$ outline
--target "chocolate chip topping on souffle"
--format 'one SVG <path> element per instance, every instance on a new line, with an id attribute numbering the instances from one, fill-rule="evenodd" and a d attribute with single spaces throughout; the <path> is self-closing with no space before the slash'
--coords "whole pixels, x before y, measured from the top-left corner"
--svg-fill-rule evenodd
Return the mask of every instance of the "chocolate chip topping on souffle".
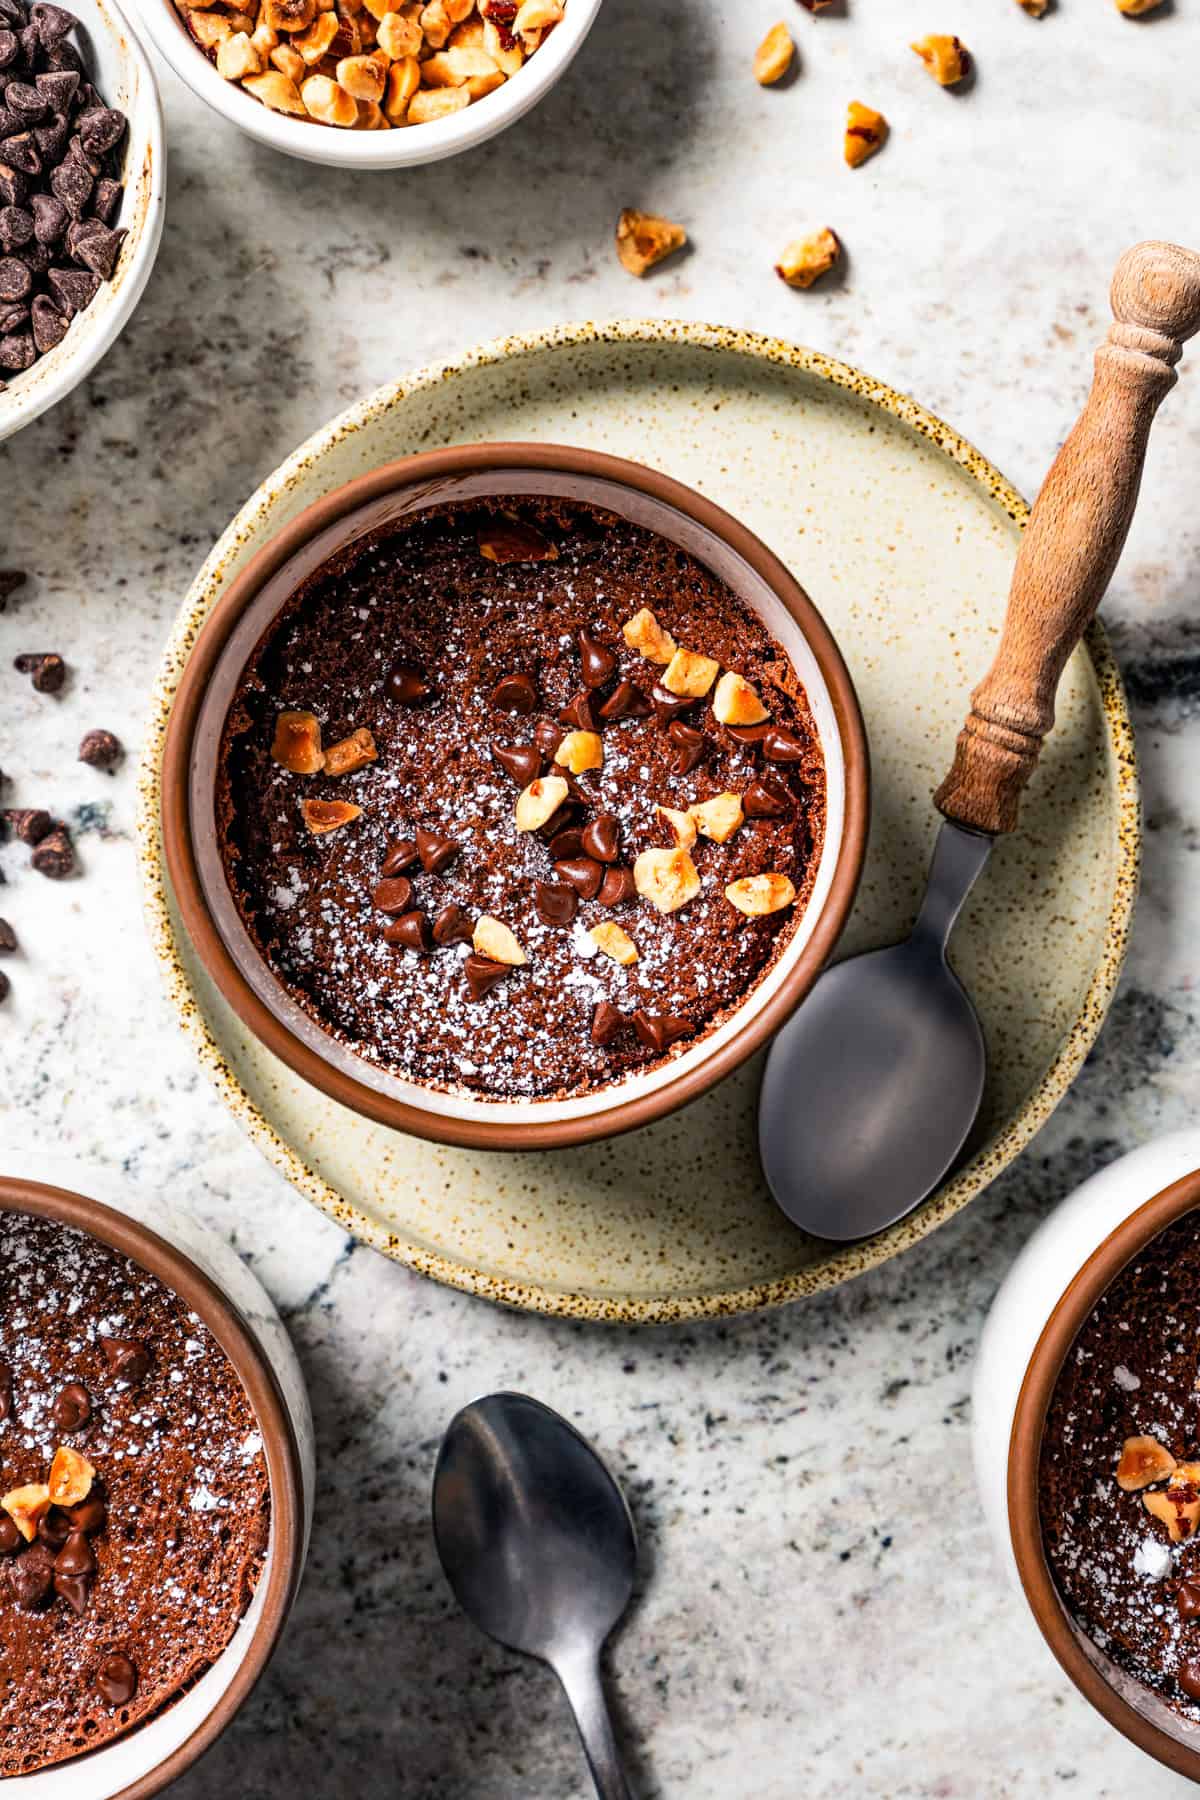
<path id="1" fill-rule="evenodd" d="M 527 500 L 437 507 L 347 547 L 298 589 L 259 646 L 237 690 L 222 745 L 217 814 L 228 878 L 250 936 L 290 992 L 330 1033 L 390 1070 L 427 1085 L 511 1098 L 578 1094 L 670 1057 L 726 1017 L 768 970 L 792 934 L 812 886 L 824 831 L 824 767 L 806 696 L 785 654 L 747 607 L 703 565 L 653 533 L 578 502 Z"/>
<path id="2" fill-rule="evenodd" d="M 0 1776 L 25 1775 L 104 1744 L 161 1711 L 197 1680 L 226 1647 L 253 1594 L 266 1552 L 269 1500 L 264 1448 L 247 1397 L 231 1364 L 201 1321 L 153 1275 L 81 1232 L 39 1218 L 0 1214 L 0 1627 Z"/>

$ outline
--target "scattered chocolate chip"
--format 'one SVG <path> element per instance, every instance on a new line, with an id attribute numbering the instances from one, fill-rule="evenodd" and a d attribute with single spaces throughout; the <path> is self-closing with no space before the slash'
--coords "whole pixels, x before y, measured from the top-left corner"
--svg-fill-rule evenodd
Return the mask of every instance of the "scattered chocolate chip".
<path id="1" fill-rule="evenodd" d="M 2 816 L 18 840 L 29 845 L 37 845 L 54 829 L 53 816 L 41 809 L 6 809 Z"/>
<path id="2" fill-rule="evenodd" d="M 779 776 L 768 770 L 758 779 L 751 783 L 742 796 L 743 811 L 748 818 L 767 818 L 784 816 L 794 811 L 796 806 L 796 797 Z"/>
<path id="3" fill-rule="evenodd" d="M 422 865 L 426 872 L 433 874 L 443 874 L 460 852 L 461 846 L 448 836 L 418 828 L 415 834 L 417 851 Z"/>
<path id="4" fill-rule="evenodd" d="M 81 1530 L 72 1530 L 55 1559 L 55 1573 L 77 1577 L 93 1573 L 97 1567 L 95 1555 L 86 1535 Z"/>
<path id="5" fill-rule="evenodd" d="M 631 680 L 621 680 L 610 695 L 599 707 L 600 718 L 605 721 L 617 720 L 625 717 L 640 718 L 649 716 L 652 710 L 652 702 Z"/>
<path id="6" fill-rule="evenodd" d="M 656 719 L 660 726 L 666 727 L 698 703 L 695 697 L 675 695 L 656 682 L 651 691 L 651 699 Z"/>
<path id="7" fill-rule="evenodd" d="M 0 614 L 7 610 L 7 603 L 12 594 L 25 585 L 28 578 L 26 571 L 11 569 L 0 569 Z"/>
<path id="8" fill-rule="evenodd" d="M 503 677 L 494 687 L 491 694 L 491 704 L 495 709 L 528 716 L 537 708 L 537 692 L 534 682 L 528 674 L 517 672 Z"/>
<path id="9" fill-rule="evenodd" d="M 464 969 L 471 999 L 477 1001 L 485 997 L 510 972 L 508 965 L 496 962 L 476 952 L 465 958 Z"/>
<path id="10" fill-rule="evenodd" d="M 73 1529 L 92 1535 L 103 1529 L 107 1520 L 107 1512 L 104 1500 L 94 1489 L 87 1499 L 68 1509 L 69 1516 Z"/>
<path id="11" fill-rule="evenodd" d="M 111 772 L 123 754 L 121 743 L 112 732 L 104 729 L 95 729 L 86 733 L 79 746 L 78 759 L 87 765 Z"/>
<path id="12" fill-rule="evenodd" d="M 56 1570 L 53 1580 L 54 1590 L 57 1596 L 66 1601 L 76 1615 L 81 1617 L 86 1611 L 90 1595 L 91 1581 L 88 1576 L 63 1574 Z"/>
<path id="13" fill-rule="evenodd" d="M 768 761 L 789 763 L 804 760 L 808 753 L 809 748 L 804 738 L 790 728 L 772 725 L 767 731 L 762 741 L 763 753 Z"/>
<path id="14" fill-rule="evenodd" d="M 9 977 L 0 970 L 0 1002 L 6 1000 L 11 990 L 11 983 Z"/>
<path id="15" fill-rule="evenodd" d="M 700 729 L 677 720 L 668 725 L 667 736 L 676 751 L 672 766 L 675 773 L 681 775 L 689 773 L 703 761 L 707 746 L 704 734 Z"/>
<path id="16" fill-rule="evenodd" d="M 384 877 L 394 877 L 416 866 L 420 859 L 416 843 L 411 840 L 396 840 L 389 845 L 382 864 L 381 872 Z"/>
<path id="17" fill-rule="evenodd" d="M 622 1013 L 609 1001 L 599 1001 L 592 1014 L 590 1033 L 592 1041 L 600 1047 L 607 1047 L 627 1025 L 627 1021 Z"/>
<path id="18" fill-rule="evenodd" d="M 418 669 L 403 662 L 396 662 L 389 670 L 385 678 L 384 691 L 388 698 L 402 705 L 415 705 L 428 698 L 434 691 L 432 685 Z"/>
<path id="19" fill-rule="evenodd" d="M 693 1028 L 688 1020 L 672 1014 L 651 1015 L 642 1009 L 634 1014 L 633 1023 L 638 1038 L 646 1047 L 661 1055 L 674 1042 L 690 1034 Z"/>
<path id="20" fill-rule="evenodd" d="M 619 854 L 620 837 L 618 821 L 612 813 L 599 813 L 582 829 L 581 846 L 584 855 L 606 864 L 615 862 Z"/>
<path id="21" fill-rule="evenodd" d="M 101 1336 L 99 1341 L 111 1373 L 122 1380 L 132 1383 L 144 1378 L 150 1367 L 150 1353 L 144 1342 L 138 1339 Z"/>
<path id="22" fill-rule="evenodd" d="M 54 1576 L 54 1554 L 48 1547 L 35 1541 L 22 1555 L 7 1565 L 8 1580 L 14 1600 L 22 1610 L 31 1611 L 37 1610 L 51 1593 Z"/>
<path id="23" fill-rule="evenodd" d="M 569 728 L 594 732 L 598 730 L 599 722 L 595 696 L 586 690 L 581 690 L 566 705 L 559 714 L 560 722 Z"/>
<path id="24" fill-rule="evenodd" d="M 604 865 L 585 855 L 554 862 L 555 873 L 564 881 L 570 883 L 582 900 L 590 900 L 597 894 L 604 874 Z"/>
<path id="25" fill-rule="evenodd" d="M 374 906 L 386 914 L 393 915 L 403 914 L 409 910 L 413 892 L 412 882 L 403 876 L 385 878 L 380 881 L 374 890 L 372 898 Z"/>
<path id="26" fill-rule="evenodd" d="M 601 905 L 610 909 L 633 900 L 636 896 L 636 885 L 632 870 L 624 866 L 616 866 L 606 869 L 597 897 Z"/>
<path id="27" fill-rule="evenodd" d="M 76 864 L 74 849 L 65 826 L 59 824 L 38 842 L 32 852 L 30 862 L 35 870 L 50 879 L 64 879 L 74 871 Z"/>
<path id="28" fill-rule="evenodd" d="M 723 728 L 740 746 L 751 748 L 759 746 L 772 727 L 768 721 L 751 725 L 741 726 L 726 724 Z"/>
<path id="29" fill-rule="evenodd" d="M 23 1542 L 22 1536 L 15 1523 L 6 1513 L 0 1513 L 0 1556 L 10 1556 L 19 1550 Z"/>
<path id="30" fill-rule="evenodd" d="M 127 1705 L 136 1691 L 138 1678 L 136 1666 L 128 1657 L 120 1653 L 114 1653 L 105 1658 L 97 1671 L 95 1679 L 95 1688 L 104 1700 L 113 1708 Z"/>
<path id="31" fill-rule="evenodd" d="M 617 657 L 586 630 L 579 630 L 578 641 L 581 663 L 581 673 L 585 687 L 592 689 L 604 686 L 617 671 Z"/>
<path id="32" fill-rule="evenodd" d="M 1200 1586 L 1193 1582 L 1182 1581 L 1176 1592 L 1176 1605 L 1180 1618 L 1186 1622 L 1191 1622 L 1200 1616 Z"/>
<path id="33" fill-rule="evenodd" d="M 554 833 L 547 844 L 552 861 L 570 860 L 583 854 L 583 832 L 578 826 L 568 826 Z"/>
<path id="34" fill-rule="evenodd" d="M 90 1420 L 92 1410 L 90 1397 L 83 1385 L 77 1382 L 72 1382 L 65 1385 L 55 1397 L 52 1407 L 52 1419 L 57 1430 L 63 1433 L 72 1433 L 83 1427 Z"/>
<path id="35" fill-rule="evenodd" d="M 537 746 L 547 760 L 552 760 L 565 734 L 564 730 L 561 726 L 549 721 L 542 721 L 535 727 L 534 736 Z"/>
<path id="36" fill-rule="evenodd" d="M 432 948 L 433 940 L 428 921 L 424 914 L 416 910 L 411 910 L 390 922 L 383 930 L 383 938 L 388 944 L 420 952 L 427 952 Z"/>
<path id="37" fill-rule="evenodd" d="M 579 895 L 573 886 L 563 883 L 537 881 L 535 885 L 535 906 L 539 917 L 546 925 L 561 927 L 569 925 L 576 916 L 579 903 Z"/>
<path id="38" fill-rule="evenodd" d="M 1200 1659 L 1194 1658 L 1184 1663 L 1180 1668 L 1177 1675 L 1178 1686 L 1193 1700 L 1200 1700 Z"/>
<path id="39" fill-rule="evenodd" d="M 38 1524 L 38 1539 L 56 1553 L 65 1545 L 72 1532 L 72 1523 L 67 1512 L 57 1506 L 51 1506 Z"/>
<path id="40" fill-rule="evenodd" d="M 65 679 L 65 665 L 61 656 L 56 653 L 23 653 L 14 658 L 14 667 L 18 672 L 29 674 L 34 688 L 39 692 L 56 693 L 61 690 Z"/>
<path id="41" fill-rule="evenodd" d="M 473 937 L 473 926 L 470 916 L 464 908 L 456 904 L 450 903 L 443 907 L 435 916 L 432 927 L 432 935 L 435 945 L 444 946 L 459 942 L 471 942 Z"/>
<path id="42" fill-rule="evenodd" d="M 523 788 L 527 786 L 541 774 L 543 763 L 542 752 L 534 745 L 493 744 L 492 754 L 506 772 Z"/>

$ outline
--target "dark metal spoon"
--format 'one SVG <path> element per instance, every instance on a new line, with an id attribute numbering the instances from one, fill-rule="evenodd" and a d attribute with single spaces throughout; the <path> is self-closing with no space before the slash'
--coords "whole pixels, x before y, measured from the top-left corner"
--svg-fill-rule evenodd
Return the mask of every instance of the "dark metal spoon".
<path id="1" fill-rule="evenodd" d="M 1057 456 L 1036 501 L 1017 556 L 1003 632 L 993 666 L 975 693 L 950 773 L 933 798 L 943 817 L 922 909 L 912 935 L 902 945 L 849 959 L 825 973 L 770 1049 L 759 1101 L 760 1150 L 769 1187 L 782 1209 L 796 1224 L 821 1237 L 845 1242 L 881 1230 L 909 1212 L 936 1188 L 966 1143 L 983 1097 L 986 1056 L 979 1018 L 945 958 L 949 932 L 998 835 L 1015 829 L 1020 796 L 1052 723 L 1058 679 L 1108 585 L 1133 517 L 1151 423 L 1161 400 L 1173 385 L 1182 342 L 1200 329 L 1200 256 L 1170 244 L 1145 242 L 1121 257 L 1112 284 L 1113 325 L 1096 355 L 1093 385 L 1081 417 Z"/>
<path id="2" fill-rule="evenodd" d="M 433 1527 L 442 1567 L 461 1607 L 482 1630 L 505 1646 L 539 1658 L 555 1671 L 571 1705 L 600 1800 L 630 1800 L 602 1688 L 599 1665 L 601 1649 L 631 1599 L 636 1567 L 636 1541 L 632 1520 L 620 1488 L 590 1445 L 561 1417 L 531 1397 L 499 1392 L 468 1405 L 452 1419 L 438 1455 L 433 1492 Z"/>

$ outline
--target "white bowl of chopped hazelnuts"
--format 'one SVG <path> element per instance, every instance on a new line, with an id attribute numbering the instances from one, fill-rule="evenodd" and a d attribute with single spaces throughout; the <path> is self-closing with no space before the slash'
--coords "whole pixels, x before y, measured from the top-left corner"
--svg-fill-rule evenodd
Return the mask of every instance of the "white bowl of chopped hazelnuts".
<path id="1" fill-rule="evenodd" d="M 255 140 L 306 161 L 359 169 L 392 169 L 436 161 L 482 144 L 529 110 L 556 83 L 587 35 L 601 0 L 216 0 L 197 8 L 181 0 L 147 0 L 141 15 L 157 48 L 195 93 Z"/>

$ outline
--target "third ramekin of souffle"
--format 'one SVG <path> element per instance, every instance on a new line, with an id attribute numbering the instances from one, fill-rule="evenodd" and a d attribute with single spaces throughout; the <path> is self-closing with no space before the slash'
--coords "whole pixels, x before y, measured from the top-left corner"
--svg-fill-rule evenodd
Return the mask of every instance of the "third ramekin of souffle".
<path id="1" fill-rule="evenodd" d="M 545 445 L 485 444 L 416 455 L 361 477 L 304 510 L 257 555 L 227 588 L 199 634 L 180 683 L 164 749 L 162 820 L 167 868 L 184 923 L 209 973 L 245 1025 L 282 1060 L 323 1093 L 387 1126 L 443 1142 L 487 1149 L 541 1149 L 596 1140 L 649 1123 L 707 1090 L 763 1044 L 801 1000 L 834 948 L 850 909 L 864 854 L 868 813 L 868 757 L 863 723 L 847 670 L 828 628 L 792 575 L 752 533 L 708 499 L 645 467 L 593 452 Z M 411 1078 L 365 1055 L 300 1005 L 246 928 L 226 875 L 217 806 L 223 737 L 243 673 L 295 592 L 348 549 L 439 508 L 501 503 L 588 506 L 694 561 L 761 627 L 804 695 L 823 764 L 824 812 L 821 842 L 785 944 L 746 993 L 694 1041 L 672 1041 L 654 1065 L 576 1092 L 490 1094 Z"/>

